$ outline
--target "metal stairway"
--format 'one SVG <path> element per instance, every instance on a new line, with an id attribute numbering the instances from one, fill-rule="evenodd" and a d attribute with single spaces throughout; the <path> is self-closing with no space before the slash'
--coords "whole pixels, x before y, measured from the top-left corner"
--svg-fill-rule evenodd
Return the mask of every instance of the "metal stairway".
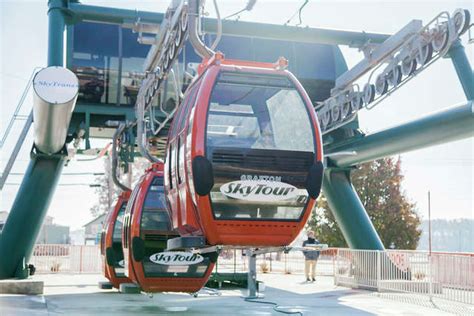
<path id="1" fill-rule="evenodd" d="M 3 148 L 7 139 L 10 134 L 15 123 L 19 121 L 24 121 L 22 129 L 3 171 L 2 172 L 0 178 L 0 191 L 2 190 L 10 173 L 18 154 L 22 147 L 33 121 L 33 112 L 31 108 L 28 115 L 20 114 L 23 108 L 24 103 L 27 96 L 32 85 L 33 79 L 35 75 L 42 67 L 36 67 L 32 72 L 30 77 L 18 103 L 16 107 L 13 115 L 0 141 L 0 150 L 4 153 Z"/>

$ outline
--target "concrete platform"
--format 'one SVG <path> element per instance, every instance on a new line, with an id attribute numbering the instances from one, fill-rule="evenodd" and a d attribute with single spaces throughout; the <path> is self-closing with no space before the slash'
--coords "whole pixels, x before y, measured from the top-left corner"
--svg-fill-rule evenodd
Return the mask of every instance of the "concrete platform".
<path id="1" fill-rule="evenodd" d="M 19 295 L 0 295 L 0 316 L 45 315 L 141 315 L 256 315 L 284 315 L 274 311 L 272 305 L 247 302 L 241 297 L 246 295 L 246 291 L 235 289 L 215 291 L 203 291 L 196 297 L 182 293 L 160 293 L 150 297 L 145 294 L 122 294 L 115 290 L 100 290 L 97 286 L 98 282 L 106 280 L 99 275 L 86 275 L 57 274 L 53 275 L 35 275 L 35 280 L 44 282 L 44 295 L 33 296 Z M 258 278 L 266 283 L 265 301 L 275 302 L 280 305 L 280 309 L 299 311 L 306 315 L 450 315 L 447 313 L 433 308 L 380 298 L 377 294 L 362 290 L 355 290 L 334 286 L 332 277 L 319 277 L 315 283 L 305 283 L 302 275 L 260 274 Z"/>
<path id="2" fill-rule="evenodd" d="M 31 279 L 26 279 L 18 280 L 14 279 L 4 280 L 0 280 L 0 294 L 17 294 L 34 295 L 43 294 L 44 282 L 42 281 L 33 280 Z"/>

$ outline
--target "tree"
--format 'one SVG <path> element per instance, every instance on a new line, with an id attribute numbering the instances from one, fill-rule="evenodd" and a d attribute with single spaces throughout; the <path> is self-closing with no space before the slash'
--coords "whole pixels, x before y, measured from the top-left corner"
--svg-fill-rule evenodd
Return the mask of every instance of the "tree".
<path id="1" fill-rule="evenodd" d="M 400 158 L 395 161 L 392 157 L 382 159 L 360 165 L 358 169 L 352 172 L 351 180 L 374 226 L 386 248 L 411 249 L 416 249 L 421 234 L 420 225 L 420 219 L 416 211 L 415 204 L 410 203 L 402 190 L 401 183 L 403 176 L 401 172 L 401 162 Z M 312 215 L 308 224 L 312 229 L 316 231 L 321 240 L 333 247 L 348 247 L 325 198 L 322 194 Z"/>
<path id="2" fill-rule="evenodd" d="M 118 196 L 122 191 L 113 183 L 111 169 L 111 160 L 108 155 L 104 159 L 104 174 L 100 176 L 96 177 L 95 182 L 101 185 L 95 188 L 95 192 L 98 196 L 98 200 L 96 204 L 90 209 L 92 216 L 97 217 L 105 213 L 114 206 L 115 201 L 117 200 Z M 136 182 L 142 175 L 144 170 L 149 167 L 150 163 L 144 159 L 135 159 L 134 163 L 131 165 L 132 173 L 132 183 L 136 183 Z M 126 183 L 125 179 L 121 179 L 122 183 Z"/>

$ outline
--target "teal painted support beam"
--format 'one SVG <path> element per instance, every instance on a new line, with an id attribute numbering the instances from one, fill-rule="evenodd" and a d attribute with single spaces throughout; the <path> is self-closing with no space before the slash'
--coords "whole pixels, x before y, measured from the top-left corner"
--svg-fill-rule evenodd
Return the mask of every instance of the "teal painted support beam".
<path id="1" fill-rule="evenodd" d="M 474 136 L 474 114 L 473 101 L 468 101 L 463 103 L 414 121 L 397 126 L 389 129 L 365 136 L 350 143 L 344 144 L 340 146 L 335 146 L 325 149 L 325 154 L 329 156 L 330 163 L 338 167 L 347 167 L 366 162 L 401 153 L 424 148 L 440 144 L 467 138 Z"/>
<path id="2" fill-rule="evenodd" d="M 70 2 L 68 5 L 68 9 L 73 15 L 75 20 L 84 20 L 96 22 L 112 23 L 113 24 L 132 23 L 140 19 L 140 22 L 147 23 L 155 23 L 159 24 L 163 21 L 164 14 L 155 12 L 132 10 L 108 7 L 81 4 L 77 2 Z"/>
<path id="3" fill-rule="evenodd" d="M 48 5 L 48 66 L 63 66 L 64 54 L 64 38 L 65 22 L 62 9 L 63 10 L 65 6 L 65 2 L 62 0 L 49 0 Z"/>
<path id="4" fill-rule="evenodd" d="M 64 163 L 62 156 L 46 156 L 33 155 L 18 192 L 9 215 L 0 235 L 0 279 L 6 279 L 15 277 L 20 278 L 26 278 L 28 275 L 24 263 L 27 263 L 32 254 L 35 243 L 61 173 Z"/>
<path id="5" fill-rule="evenodd" d="M 222 30 L 224 35 L 230 35 L 259 38 L 310 43 L 315 43 L 337 45 L 345 45 L 353 47 L 360 47 L 369 41 L 373 43 L 383 43 L 390 35 L 385 34 L 360 32 L 320 28 L 300 27 L 284 25 L 271 24 L 252 22 L 246 22 L 231 20 L 224 20 L 222 23 Z M 217 33 L 217 23 L 215 19 L 206 19 L 203 19 L 203 31 L 211 33 Z"/>
<path id="6" fill-rule="evenodd" d="M 259 38 L 315 43 L 339 45 L 359 46 L 369 41 L 373 43 L 380 43 L 386 40 L 390 35 L 383 34 L 316 28 L 290 26 L 228 20 L 223 20 L 222 25 L 223 35 L 245 36 Z M 164 13 L 156 13 L 141 11 L 111 8 L 96 6 L 86 5 L 78 3 L 69 3 L 68 9 L 73 16 L 75 20 L 85 20 L 99 22 L 115 23 L 116 24 L 129 23 L 137 21 L 139 17 L 141 22 L 161 23 L 164 17 Z M 203 32 L 216 33 L 217 29 L 217 23 L 215 19 L 204 18 L 203 21 Z"/>
<path id="7" fill-rule="evenodd" d="M 348 71 L 348 67 L 343 55 L 341 51 L 337 46 L 333 46 L 332 49 L 334 55 L 335 71 L 336 78 L 340 76 L 347 71 Z"/>
<path id="8" fill-rule="evenodd" d="M 323 182 L 323 191 L 328 203 L 337 223 L 341 230 L 346 241 L 351 249 L 384 250 L 384 247 L 366 211 L 350 181 L 350 170 L 327 168 L 324 173 Z"/>
<path id="9" fill-rule="evenodd" d="M 464 47 L 459 39 L 452 45 L 449 51 L 449 55 L 452 60 L 455 69 L 467 99 L 470 100 L 474 100 L 474 73 L 466 53 Z"/>
<path id="10" fill-rule="evenodd" d="M 135 113 L 134 107 L 130 107 L 120 106 L 120 107 L 113 105 L 93 105 L 85 103 L 79 103 L 79 100 L 74 109 L 74 113 L 84 113 L 88 112 L 92 113 L 96 115 L 122 115 L 127 116 Z"/>

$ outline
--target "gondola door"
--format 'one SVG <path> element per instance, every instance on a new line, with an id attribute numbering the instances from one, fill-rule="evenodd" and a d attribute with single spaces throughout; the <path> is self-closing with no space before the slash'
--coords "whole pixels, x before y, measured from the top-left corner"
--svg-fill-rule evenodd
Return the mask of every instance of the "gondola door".
<path id="1" fill-rule="evenodd" d="M 124 262 L 124 272 L 125 276 L 133 280 L 136 279 L 135 271 L 133 269 L 131 258 L 130 245 L 131 241 L 130 237 L 131 231 L 131 222 L 134 208 L 139 190 L 139 184 L 133 190 L 128 201 L 125 211 L 125 214 L 123 219 L 122 238 L 122 246 Z M 139 183 L 143 180 L 140 178 Z"/>
<path id="2" fill-rule="evenodd" d="M 191 157 L 187 157 L 188 148 L 191 144 L 188 142 L 192 141 L 190 134 L 189 120 L 196 102 L 196 98 L 199 88 L 200 81 L 191 86 L 182 105 L 182 111 L 177 125 L 178 129 L 178 134 L 175 145 L 177 149 L 176 174 L 176 181 L 178 190 L 181 221 L 180 226 L 188 233 L 198 235 L 203 234 L 198 221 L 197 212 L 189 191 L 189 180 L 186 162 Z"/>
<path id="3" fill-rule="evenodd" d="M 176 173 L 176 160 L 177 151 L 175 142 L 175 138 L 173 135 L 173 131 L 170 131 L 170 133 L 166 160 L 165 167 L 165 181 L 166 195 L 171 213 L 171 220 L 173 228 L 179 231 L 179 226 L 181 221 L 180 217 L 178 195 L 176 179 L 175 175 Z"/>

